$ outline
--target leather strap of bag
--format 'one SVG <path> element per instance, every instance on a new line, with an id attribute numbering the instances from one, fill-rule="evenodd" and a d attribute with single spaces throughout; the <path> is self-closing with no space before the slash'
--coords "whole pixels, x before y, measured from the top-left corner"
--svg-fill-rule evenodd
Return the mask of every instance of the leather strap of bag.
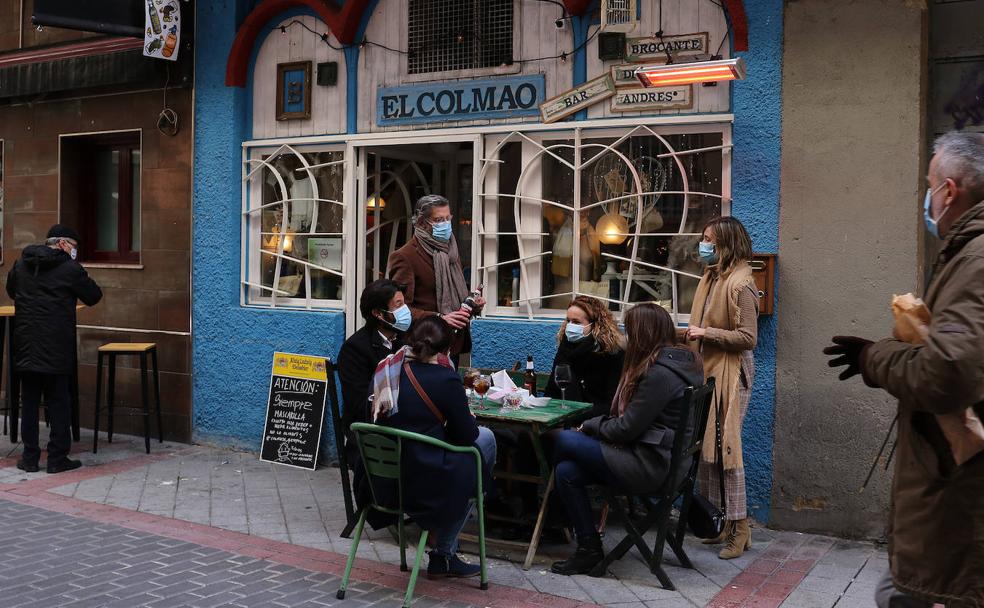
<path id="1" fill-rule="evenodd" d="M 716 451 L 720 488 L 720 494 L 722 509 L 723 513 L 727 514 L 725 486 L 724 478 L 725 472 L 723 462 L 723 450 L 722 446 L 723 442 L 721 424 L 721 418 L 722 414 L 720 401 L 715 390 L 715 405 L 716 413 L 715 422 L 716 444 Z"/>
<path id="2" fill-rule="evenodd" d="M 446 418 L 435 405 L 421 386 L 415 377 L 408 363 L 404 363 L 403 369 L 417 393 L 438 420 L 441 425 L 445 424 Z"/>

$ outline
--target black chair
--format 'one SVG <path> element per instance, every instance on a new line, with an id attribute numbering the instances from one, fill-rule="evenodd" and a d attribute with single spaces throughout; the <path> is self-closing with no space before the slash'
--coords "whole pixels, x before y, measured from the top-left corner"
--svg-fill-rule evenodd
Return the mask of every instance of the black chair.
<path id="1" fill-rule="evenodd" d="M 346 432 L 342 418 L 340 404 L 335 379 L 337 371 L 337 364 L 329 358 L 327 359 L 328 381 L 327 387 L 328 393 L 327 397 L 330 409 L 341 480 L 346 518 L 346 525 L 340 536 L 349 539 L 358 519 L 354 504 L 352 485 L 352 478 L 350 474 L 354 475 L 347 458 L 344 439 Z"/>
<path id="2" fill-rule="evenodd" d="M 662 567 L 663 548 L 668 543 L 684 568 L 694 569 L 693 565 L 682 547 L 687 525 L 687 516 L 692 499 L 700 455 L 711 402 L 714 394 L 714 379 L 710 378 L 703 387 L 686 389 L 683 409 L 675 436 L 671 454 L 670 471 L 676 473 L 669 476 L 662 489 L 656 495 L 634 497 L 643 505 L 645 512 L 641 519 L 634 520 L 626 508 L 621 508 L 617 492 L 606 486 L 601 489 L 611 508 L 619 510 L 627 534 L 618 544 L 591 572 L 591 576 L 604 576 L 609 565 L 623 556 L 633 545 L 637 547 L 654 574 L 665 589 L 675 591 L 675 587 Z M 678 523 L 674 532 L 670 533 L 670 517 L 674 503 L 682 497 Z M 651 550 L 643 537 L 651 529 L 656 529 L 656 540 Z M 633 496 L 625 496 L 625 504 L 631 504 Z"/>

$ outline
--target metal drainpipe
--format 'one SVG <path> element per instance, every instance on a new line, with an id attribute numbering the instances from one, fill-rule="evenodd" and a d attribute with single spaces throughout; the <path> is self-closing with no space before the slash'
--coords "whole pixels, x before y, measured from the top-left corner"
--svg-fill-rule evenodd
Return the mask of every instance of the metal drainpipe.
<path id="1" fill-rule="evenodd" d="M 24 8 L 25 0 L 20 0 L 19 32 L 19 37 L 18 48 L 21 49 L 23 48 L 23 42 L 24 24 L 23 20 L 24 16 Z"/>

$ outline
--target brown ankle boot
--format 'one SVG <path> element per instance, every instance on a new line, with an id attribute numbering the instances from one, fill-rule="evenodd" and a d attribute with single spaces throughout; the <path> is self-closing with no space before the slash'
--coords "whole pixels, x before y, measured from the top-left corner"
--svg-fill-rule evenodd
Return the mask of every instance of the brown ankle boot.
<path id="1" fill-rule="evenodd" d="M 729 537 L 733 522 L 730 520 L 726 520 L 723 528 L 721 534 L 716 537 L 702 540 L 702 544 L 710 545 L 721 544 L 725 543 Z"/>
<path id="2" fill-rule="evenodd" d="M 733 559 L 741 556 L 744 551 L 751 548 L 751 530 L 747 518 L 730 522 L 732 524 L 726 546 L 719 552 L 719 558 L 724 559 Z"/>

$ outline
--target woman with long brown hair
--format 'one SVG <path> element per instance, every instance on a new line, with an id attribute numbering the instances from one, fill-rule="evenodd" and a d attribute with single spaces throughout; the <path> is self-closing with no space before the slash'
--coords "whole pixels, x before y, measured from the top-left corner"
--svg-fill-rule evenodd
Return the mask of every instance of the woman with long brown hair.
<path id="1" fill-rule="evenodd" d="M 634 306 L 624 315 L 627 341 L 624 366 L 609 413 L 586 420 L 578 431 L 561 431 L 554 436 L 553 453 L 556 488 L 576 535 L 577 549 L 571 558 L 553 564 L 552 572 L 567 575 L 588 573 L 604 556 L 587 491 L 587 485 L 610 485 L 628 493 L 648 494 L 658 490 L 668 475 L 675 429 L 678 422 L 686 387 L 703 385 L 703 368 L 699 356 L 689 349 L 675 346 L 676 337 L 674 324 L 666 310 L 655 304 L 645 303 Z"/>
<path id="2" fill-rule="evenodd" d="M 721 559 L 735 559 L 751 546 L 751 534 L 748 522 L 741 438 L 743 420 L 750 400 L 754 375 L 753 350 L 757 341 L 758 298 L 749 262 L 752 255 L 751 240 L 745 228 L 736 218 L 722 217 L 711 221 L 705 226 L 698 253 L 707 266 L 696 291 L 686 336 L 703 359 L 705 375 L 716 379 L 716 404 L 709 413 L 699 471 L 700 489 L 711 502 L 725 509 L 727 523 L 721 536 L 704 542 L 710 544 L 727 544 L 719 553 Z M 716 458 L 716 426 L 718 410 L 721 416 L 720 426 L 724 477 L 724 497 L 720 496 L 722 466 Z"/>
<path id="3" fill-rule="evenodd" d="M 595 297 L 581 295 L 574 298 L 567 310 L 566 317 L 557 335 L 558 347 L 545 392 L 547 396 L 558 398 L 563 395 L 555 380 L 557 365 L 569 365 L 573 378 L 566 390 L 566 398 L 594 404 L 592 415 L 600 415 L 609 411 L 623 364 L 623 340 L 617 324 L 607 306 Z"/>

